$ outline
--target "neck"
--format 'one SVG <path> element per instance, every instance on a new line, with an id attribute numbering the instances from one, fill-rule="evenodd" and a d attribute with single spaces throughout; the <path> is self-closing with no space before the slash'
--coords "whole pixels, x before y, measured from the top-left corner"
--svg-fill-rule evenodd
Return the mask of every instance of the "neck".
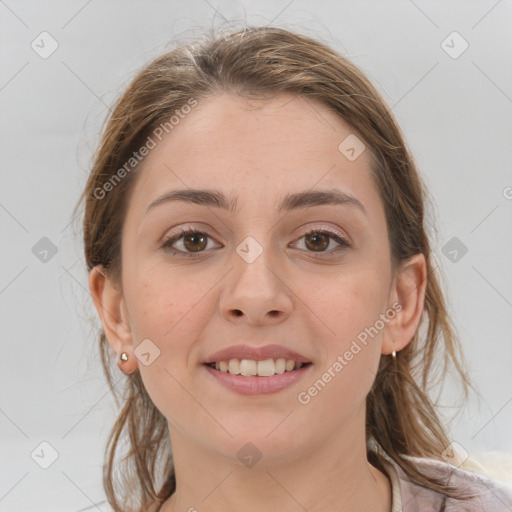
<path id="1" fill-rule="evenodd" d="M 162 505 L 161 512 L 198 512 L 231 511 L 258 512 L 271 509 L 286 512 L 295 512 L 300 509 L 315 512 L 330 510 L 340 512 L 366 511 L 387 512 L 391 511 L 391 486 L 387 476 L 367 462 L 364 428 L 356 429 L 364 435 L 356 437 L 346 430 L 307 452 L 303 452 L 293 460 L 287 457 L 285 461 L 277 455 L 272 459 L 266 456 L 249 469 L 238 461 L 198 445 L 177 431 L 170 429 L 177 484 L 176 492 Z"/>

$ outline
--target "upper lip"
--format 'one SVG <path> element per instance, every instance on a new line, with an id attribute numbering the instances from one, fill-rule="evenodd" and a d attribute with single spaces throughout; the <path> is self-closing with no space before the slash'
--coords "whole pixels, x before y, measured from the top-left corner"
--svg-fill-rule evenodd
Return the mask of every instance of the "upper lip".
<path id="1" fill-rule="evenodd" d="M 259 361 L 269 359 L 277 359 L 281 358 L 294 361 L 298 363 L 307 363 L 311 361 L 296 352 L 283 346 L 275 344 L 269 344 L 264 346 L 256 347 L 245 344 L 241 344 L 228 347 L 216 352 L 202 362 L 206 364 L 223 361 L 227 361 L 231 359 L 246 359 Z"/>

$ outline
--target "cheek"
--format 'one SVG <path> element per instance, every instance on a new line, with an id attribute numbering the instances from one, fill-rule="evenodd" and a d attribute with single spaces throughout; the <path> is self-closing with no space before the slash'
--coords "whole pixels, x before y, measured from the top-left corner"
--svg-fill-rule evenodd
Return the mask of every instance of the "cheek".
<path id="1" fill-rule="evenodd" d="M 184 336 L 190 337 L 192 331 L 208 318 L 205 312 L 209 305 L 205 298 L 215 282 L 211 275 L 207 276 L 192 275 L 186 272 L 158 267 L 148 269 L 140 268 L 132 277 L 126 279 L 125 297 L 129 306 L 130 317 L 135 336 L 135 343 L 144 338 L 152 338 L 163 351 L 171 344 L 179 342 Z"/>
<path id="2" fill-rule="evenodd" d="M 310 332 L 322 332 L 320 347 L 322 351 L 320 363 L 312 380 L 304 384 L 298 402 L 312 414 L 325 414 L 325 410 L 336 410 L 336 416 L 340 419 L 346 419 L 357 407 L 363 403 L 374 382 L 381 355 L 382 334 L 385 324 L 380 319 L 385 312 L 387 282 L 377 270 L 366 267 L 364 271 L 352 273 L 330 281 L 329 285 L 310 295 L 308 306 L 318 317 L 311 315 Z"/>
<path id="3" fill-rule="evenodd" d="M 320 367 L 316 375 L 321 377 L 317 387 L 322 397 L 317 405 L 326 401 L 334 402 L 349 409 L 357 402 L 362 401 L 371 388 L 377 371 L 381 355 L 382 336 L 386 323 L 381 320 L 381 315 L 385 314 L 385 308 L 387 296 L 388 276 L 376 267 L 366 266 L 360 269 L 330 280 L 329 284 L 318 289 L 314 295 L 310 295 L 309 307 L 317 316 L 314 322 L 316 326 L 310 325 L 310 330 L 324 333 L 322 337 L 323 341 L 320 345 L 322 351 Z M 317 392 L 313 388 L 312 395 Z"/>
<path id="4" fill-rule="evenodd" d="M 144 270 L 140 269 L 126 280 L 125 295 L 128 305 L 136 355 L 138 345 L 144 340 L 149 339 L 157 347 L 153 349 L 158 356 L 148 367 L 139 359 L 139 368 L 143 382 L 152 400 L 168 419 L 189 407 L 190 398 L 182 387 L 190 378 L 193 367 L 197 362 L 195 358 L 197 344 L 202 340 L 202 333 L 215 314 L 215 302 L 209 299 L 218 278 L 211 273 L 189 272 L 158 266 Z"/>
<path id="5" fill-rule="evenodd" d="M 135 351 L 142 340 L 150 339 L 155 345 L 158 356 L 147 367 L 140 359 L 139 370 L 145 387 L 154 404 L 168 419 L 185 416 L 193 417 L 194 407 L 186 390 L 192 364 L 196 363 L 191 356 L 205 326 L 214 314 L 212 301 L 207 300 L 208 295 L 216 281 L 210 276 L 210 282 L 197 276 L 193 279 L 175 271 L 172 276 L 165 276 L 163 269 L 153 269 L 145 274 L 139 271 L 133 278 L 126 280 L 125 294 L 130 314 Z"/>
<path id="6" fill-rule="evenodd" d="M 388 277 L 376 268 L 367 266 L 356 269 L 352 269 L 349 273 L 341 271 L 338 276 L 332 275 L 326 280 L 322 282 L 304 276 L 300 298 L 305 297 L 304 303 L 312 313 L 309 317 L 317 320 L 318 325 L 322 326 L 322 332 L 330 350 L 341 349 L 366 329 L 374 325 L 379 319 L 379 315 L 385 312 L 387 297 Z"/>

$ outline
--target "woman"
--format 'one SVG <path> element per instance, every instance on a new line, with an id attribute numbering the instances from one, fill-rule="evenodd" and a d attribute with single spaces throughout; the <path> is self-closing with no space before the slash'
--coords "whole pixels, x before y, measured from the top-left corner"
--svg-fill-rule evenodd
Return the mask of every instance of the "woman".
<path id="1" fill-rule="evenodd" d="M 108 444 L 104 478 L 106 493 L 114 510 L 205 511 L 321 511 L 512 510 L 511 488 L 462 468 L 427 392 L 436 368 L 452 365 L 465 390 L 469 384 L 432 260 L 424 223 L 424 187 L 394 118 L 377 91 L 353 64 L 314 39 L 278 28 L 250 27 L 173 50 L 153 61 L 137 75 L 117 103 L 107 125 L 82 199 L 85 203 L 84 239 L 90 289 L 103 327 L 100 338 L 104 367 L 113 390 L 121 396 L 122 408 Z M 113 376 L 110 365 L 114 356 L 123 375 Z"/>

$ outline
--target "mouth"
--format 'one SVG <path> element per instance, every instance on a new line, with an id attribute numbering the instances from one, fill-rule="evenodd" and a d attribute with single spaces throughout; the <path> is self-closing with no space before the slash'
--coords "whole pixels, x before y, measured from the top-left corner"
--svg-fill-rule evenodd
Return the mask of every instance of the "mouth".
<path id="1" fill-rule="evenodd" d="M 281 374 L 290 373 L 311 365 L 311 362 L 298 362 L 292 359 L 278 358 L 276 359 L 255 360 L 247 359 L 233 359 L 203 363 L 207 366 L 221 373 L 246 377 L 270 377 Z"/>

